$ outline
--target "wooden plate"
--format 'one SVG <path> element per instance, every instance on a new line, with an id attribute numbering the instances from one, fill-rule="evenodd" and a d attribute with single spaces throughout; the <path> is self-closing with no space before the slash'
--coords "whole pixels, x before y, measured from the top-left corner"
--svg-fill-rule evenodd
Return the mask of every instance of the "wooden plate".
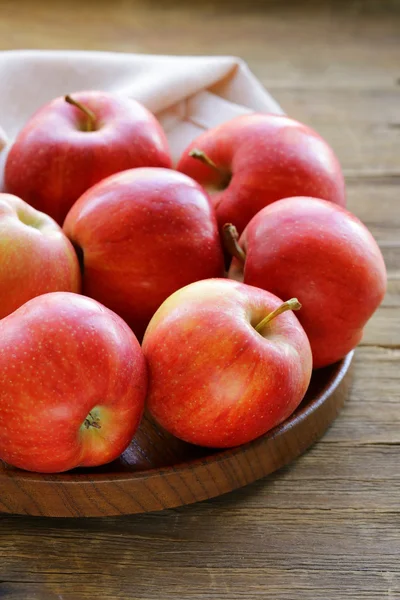
<path id="1" fill-rule="evenodd" d="M 87 469 L 78 469 L 67 474 L 43 475 L 21 471 L 0 463 L 0 511 L 11 513 L 60 517 L 107 516 L 148 512 L 192 503 L 217 496 L 243 486 L 271 473 L 299 456 L 323 434 L 337 415 L 346 398 L 351 380 L 352 352 L 343 361 L 314 373 L 307 395 L 300 406 L 290 418 L 269 433 L 246 445 L 225 451 L 213 451 L 186 444 L 159 430 L 150 419 L 145 418 L 139 431 L 131 445 L 119 460 L 99 468 Z"/>

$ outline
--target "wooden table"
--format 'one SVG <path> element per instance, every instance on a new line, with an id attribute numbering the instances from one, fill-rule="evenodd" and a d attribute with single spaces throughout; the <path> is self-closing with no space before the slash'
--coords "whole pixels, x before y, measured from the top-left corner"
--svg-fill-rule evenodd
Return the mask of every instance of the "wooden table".
<path id="1" fill-rule="evenodd" d="M 258 2 L 130 0 L 49 2 L 45 1 L 0 2 L 0 48 L 71 48 L 104 49 L 137 52 L 241 55 L 289 114 L 313 126 L 332 144 L 342 163 L 347 178 L 349 207 L 368 225 L 380 243 L 389 272 L 388 292 L 383 305 L 366 329 L 364 340 L 357 352 L 355 379 L 350 401 L 330 431 L 310 452 L 276 475 L 218 499 L 180 509 L 136 517 L 84 520 L 0 517 L 0 598 L 23 600 L 150 599 L 174 600 L 227 599 L 315 600 L 400 599 L 400 189 L 400 3 L 380 1 Z"/>

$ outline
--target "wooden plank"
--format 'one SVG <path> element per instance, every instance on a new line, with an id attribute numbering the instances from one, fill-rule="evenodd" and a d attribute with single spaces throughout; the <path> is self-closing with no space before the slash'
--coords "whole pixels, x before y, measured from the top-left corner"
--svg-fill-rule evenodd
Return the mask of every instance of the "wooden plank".
<path id="1" fill-rule="evenodd" d="M 46 586 L 29 581 L 29 588 L 23 584 L 5 584 L 4 588 L 7 600 L 41 600 L 45 599 L 82 600 L 96 598 L 99 593 L 99 583 L 101 579 L 101 600 L 152 600 L 161 598 L 157 586 L 162 582 L 162 598 L 166 600 L 219 600 L 224 597 L 233 600 L 254 600 L 260 598 L 274 600 L 290 600 L 295 597 L 305 600 L 324 600 L 332 598 L 336 600 L 388 598 L 390 600 L 397 600 L 399 587 L 396 571 L 389 567 L 372 565 L 367 569 L 358 569 L 350 565 L 346 568 L 340 564 L 341 576 L 331 567 L 324 571 L 305 561 L 299 568 L 280 567 L 277 559 L 270 568 L 260 565 L 253 568 L 213 568 L 212 564 L 213 556 L 210 561 L 198 567 L 185 567 L 178 569 L 159 568 L 155 567 L 151 577 L 147 571 L 140 567 L 135 568 L 135 574 L 131 583 L 119 573 L 114 576 L 92 571 L 86 574 L 87 583 L 83 589 L 72 577 L 65 583 L 50 579 Z M 117 584 L 114 583 L 117 577 L 120 578 Z M 282 562 L 287 563 L 283 557 Z"/>
<path id="2" fill-rule="evenodd" d="M 270 86 L 269 90 L 289 115 L 312 126 L 329 142 L 337 154 L 345 171 L 355 172 L 359 174 L 396 174 L 398 184 L 400 177 L 400 169 L 398 158 L 400 147 L 399 125 L 400 121 L 400 87 L 394 87 L 390 90 L 367 90 L 361 93 L 357 90 L 293 90 L 278 90 Z"/>
<path id="3" fill-rule="evenodd" d="M 398 392 L 400 385 L 400 373 L 396 368 L 400 360 L 400 350 L 371 347 L 361 347 L 356 351 L 354 380 L 352 385 L 351 398 L 344 408 L 340 417 L 333 425 L 319 444 L 341 444 L 355 446 L 386 444 L 393 446 L 400 445 L 400 416 Z"/>
<path id="4" fill-rule="evenodd" d="M 10 518 L 3 522 L 3 529 L 18 528 L 21 536 L 7 545 L 3 589 L 18 593 L 25 589 L 41 591 L 81 600 L 95 597 L 101 580 L 101 598 L 160 598 L 161 588 L 163 598 L 196 599 L 229 597 L 253 600 L 255 591 L 262 598 L 288 598 L 287 593 L 295 588 L 301 597 L 330 598 L 336 597 L 383 598 L 388 589 L 387 580 L 382 577 L 382 571 L 393 575 L 393 583 L 397 585 L 399 536 L 394 515 L 370 511 L 299 511 L 288 513 L 269 508 L 233 510 L 228 513 L 222 504 L 213 509 L 205 505 L 133 520 L 122 519 L 91 523 L 90 534 L 82 545 L 82 533 L 89 530 L 74 522 L 62 538 L 57 527 L 40 523 L 22 528 Z M 31 559 L 37 554 L 37 537 L 40 533 L 42 557 L 36 565 Z M 76 567 L 80 570 L 84 586 L 76 578 Z M 73 561 L 64 553 L 66 542 Z M 296 572 L 308 575 L 298 581 Z M 239 540 L 240 532 L 247 532 Z"/>
<path id="5" fill-rule="evenodd" d="M 397 275 L 396 279 L 393 270 L 389 278 L 387 291 L 383 302 L 383 306 L 388 307 L 395 308 L 400 306 L 400 280 Z M 398 267 L 400 264 L 400 251 L 399 253 L 397 264 Z M 398 274 L 398 270 L 397 268 L 396 274 Z M 385 263 L 388 265 L 388 262 Z"/>
<path id="6" fill-rule="evenodd" d="M 247 60 L 258 75 L 268 86 L 295 89 L 326 88 L 361 89 L 391 89 L 399 75 L 398 69 L 399 15 L 397 0 L 350 2 L 327 0 L 306 1 L 290 0 L 283 4 L 277 0 L 230 1 L 228 10 L 226 3 L 207 0 L 199 2 L 144 0 L 97 0 L 95 10 L 91 3 L 81 3 L 76 0 L 52 4 L 43 0 L 35 2 L 35 21 L 32 25 L 30 0 L 3 0 L 0 27 L 0 48 L 78 48 L 160 53 L 195 54 L 237 54 Z"/>
<path id="7" fill-rule="evenodd" d="M 352 180 L 347 180 L 347 208 L 359 217 L 370 230 L 378 242 L 382 242 L 387 245 L 388 243 L 400 245 L 400 239 L 399 235 L 400 225 L 399 190 L 400 178 L 399 182 L 394 184 L 382 184 L 374 185 L 374 182 L 368 184 L 362 183 Z"/>
<path id="8" fill-rule="evenodd" d="M 395 308 L 382 306 L 368 323 L 365 329 L 362 344 L 383 346 L 395 348 L 399 348 L 400 344 L 400 312 L 398 308 Z"/>

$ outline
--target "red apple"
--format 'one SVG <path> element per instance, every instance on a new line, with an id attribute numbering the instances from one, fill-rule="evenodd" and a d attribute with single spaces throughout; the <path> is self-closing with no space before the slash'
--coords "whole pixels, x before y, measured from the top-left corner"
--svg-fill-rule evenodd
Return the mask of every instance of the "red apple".
<path id="1" fill-rule="evenodd" d="M 111 174 L 135 167 L 148 166 L 170 167 L 171 163 L 166 138 L 157 120 L 147 109 L 132 99 L 100 91 L 76 92 L 72 97 L 60 97 L 47 104 L 35 113 L 18 135 L 7 158 L 5 169 L 5 182 L 6 190 L 17 195 L 36 208 L 48 214 L 61 224 L 73 203 L 90 187 Z"/>
<path id="2" fill-rule="evenodd" d="M 263 434 L 286 419 L 300 403 L 307 389 L 311 377 L 312 357 L 308 340 L 296 317 L 291 312 L 281 313 L 290 308 L 301 308 L 296 299 L 283 304 L 281 300 L 268 292 L 236 282 L 220 279 L 213 279 L 194 283 L 178 291 L 165 301 L 151 320 L 143 341 L 143 349 L 149 368 L 148 408 L 158 423 L 169 432 L 181 439 L 194 444 L 211 447 L 230 447 L 250 441 Z"/>
<path id="3" fill-rule="evenodd" d="M 250 114 L 240 116 L 204 133 L 192 142 L 181 158 L 177 168 L 197 181 L 210 191 L 215 205 L 218 222 L 221 228 L 227 222 L 234 224 L 240 234 L 254 215 L 264 207 L 282 198 L 299 195 L 308 195 L 322 198 L 345 206 L 345 189 L 343 177 L 339 163 L 331 148 L 314 130 L 286 116 L 266 114 Z"/>
<path id="4" fill-rule="evenodd" d="M 223 259 L 216 220 L 209 198 L 199 185 L 185 175 L 166 169 L 144 168 L 130 170 L 110 177 L 87 191 L 72 208 L 65 221 L 64 230 L 82 255 L 84 272 L 83 285 L 84 293 L 98 300 L 122 316 L 133 329 L 137 336 L 141 338 L 149 321 L 162 302 L 172 293 L 183 286 L 196 280 L 223 275 Z"/>
<path id="5" fill-rule="evenodd" d="M 79 466 L 94 466 L 109 462 L 118 457 L 129 444 L 138 426 L 143 410 L 147 381 L 145 361 L 139 345 L 134 335 L 122 319 L 95 301 L 76 294 L 57 292 L 40 296 L 30 301 L 0 322 L 0 459 L 16 467 L 37 472 L 60 472 Z"/>
<path id="6" fill-rule="evenodd" d="M 77 257 L 72 245 L 56 222 L 48 216 L 36 210 L 15 196 L 7 194 L 0 194 L 0 319 L 11 313 L 23 304 L 34 297 L 52 291 L 63 291 L 80 292 L 80 271 Z"/>
<path id="7" fill-rule="evenodd" d="M 303 307 L 298 317 L 309 338 L 313 354 L 314 368 L 322 367 L 338 361 L 357 345 L 362 336 L 363 327 L 384 298 L 386 286 L 386 273 L 385 266 L 379 247 L 366 227 L 352 214 L 343 208 L 320 199 L 301 197 L 283 199 L 263 209 L 251 220 L 239 240 L 245 259 L 244 267 L 239 255 L 232 261 L 229 276 L 269 291 L 281 297 L 297 296 Z"/>

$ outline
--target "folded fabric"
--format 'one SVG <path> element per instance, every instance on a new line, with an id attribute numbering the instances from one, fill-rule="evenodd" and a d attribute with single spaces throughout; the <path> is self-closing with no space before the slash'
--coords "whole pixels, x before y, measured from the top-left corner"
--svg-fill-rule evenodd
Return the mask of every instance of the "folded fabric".
<path id="1" fill-rule="evenodd" d="M 203 131 L 241 114 L 254 111 L 272 113 L 283 113 L 282 109 L 255 77 L 244 62 L 234 57 L 209 57 L 163 56 L 101 52 L 20 50 L 0 52 L 0 79 L 2 83 L 0 98 L 0 150 L 0 181 L 8 147 L 30 116 L 42 105 L 57 96 L 85 89 L 106 90 L 133 98 L 141 102 L 157 116 L 166 131 L 174 161 L 178 159 L 181 153 L 191 140 Z"/>

